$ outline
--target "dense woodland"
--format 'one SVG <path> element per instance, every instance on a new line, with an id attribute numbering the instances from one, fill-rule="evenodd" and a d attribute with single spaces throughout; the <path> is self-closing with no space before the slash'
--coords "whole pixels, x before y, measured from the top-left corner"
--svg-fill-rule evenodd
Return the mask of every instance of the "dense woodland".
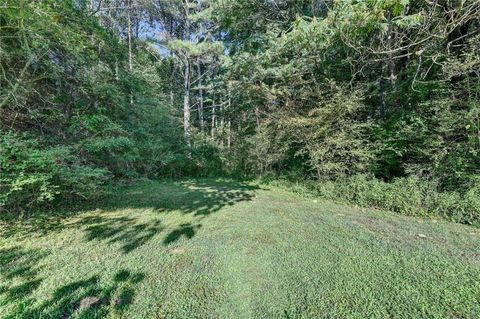
<path id="1" fill-rule="evenodd" d="M 464 223 L 479 223 L 480 214 L 480 0 L 68 0 L 2 0 L 0 6 L 0 203 L 1 211 L 20 214 L 99 196 L 108 184 L 142 178 L 150 179 L 210 176 L 229 176 L 237 178 L 265 178 L 299 184 L 323 197 L 413 215 L 435 214 Z"/>

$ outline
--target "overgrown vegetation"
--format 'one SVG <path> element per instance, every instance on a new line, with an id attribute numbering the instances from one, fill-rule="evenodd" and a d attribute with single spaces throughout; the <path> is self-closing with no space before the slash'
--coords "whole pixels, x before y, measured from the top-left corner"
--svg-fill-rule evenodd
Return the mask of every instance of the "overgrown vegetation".
<path id="1" fill-rule="evenodd" d="M 0 7 L 0 165 L 0 208 L 17 214 L 37 208 L 100 194 L 104 184 L 120 179 L 223 175 L 249 177 L 271 174 L 310 185 L 326 198 L 338 198 L 361 205 L 378 207 L 406 214 L 437 214 L 462 223 L 475 223 L 479 220 L 480 146 L 480 4 L 475 0 L 368 0 L 364 1 L 294 0 L 269 1 L 249 0 L 172 0 L 44 1 L 6 0 Z"/>
<path id="2" fill-rule="evenodd" d="M 379 180 L 365 175 L 357 175 L 342 180 L 317 182 L 318 181 L 294 181 L 279 177 L 266 176 L 261 179 L 264 183 L 291 189 L 298 193 L 316 196 L 333 201 L 353 204 L 363 207 L 369 207 L 387 210 L 410 216 L 417 216 L 430 217 L 439 216 L 451 221 L 479 226 L 480 214 L 480 193 L 478 189 L 473 188 L 465 192 L 447 191 L 439 192 L 433 182 L 422 180 L 415 176 L 404 178 L 397 178 L 388 183 Z"/>

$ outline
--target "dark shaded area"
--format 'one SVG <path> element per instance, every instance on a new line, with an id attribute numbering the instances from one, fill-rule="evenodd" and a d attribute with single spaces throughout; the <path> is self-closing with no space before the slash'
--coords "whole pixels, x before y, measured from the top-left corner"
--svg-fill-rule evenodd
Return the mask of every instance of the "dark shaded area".
<path id="1" fill-rule="evenodd" d="M 85 240 L 104 242 L 108 244 L 120 243 L 122 252 L 129 253 L 149 241 L 155 236 L 163 236 L 163 245 L 169 245 L 183 238 L 192 239 L 202 227 L 200 221 L 224 207 L 243 201 L 250 201 L 259 187 L 236 182 L 214 181 L 189 181 L 187 182 L 150 182 L 116 189 L 109 198 L 96 202 L 77 210 L 77 214 L 67 213 L 40 214 L 18 221 L 3 219 L 1 237 L 20 236 L 36 236 L 39 240 L 48 233 L 70 229 L 80 229 L 84 232 Z M 144 279 L 144 274 L 131 272 L 125 269 L 118 271 L 113 277 L 110 284 L 104 285 L 97 274 L 78 280 L 56 289 L 48 300 L 37 305 L 33 293 L 42 283 L 42 260 L 50 253 L 46 250 L 28 249 L 16 246 L 0 249 L 0 298 L 1 304 L 13 306 L 6 318 L 69 318 L 73 316 L 80 318 L 101 318 L 118 314 L 128 308 L 134 300 L 136 286 Z M 172 211 L 178 211 L 196 218 L 190 223 L 184 223 L 173 229 L 167 229 L 162 223 L 162 216 Z M 144 209 L 152 210 L 145 219 L 138 211 L 130 215 L 121 216 L 109 214 L 108 210 L 119 209 Z M 96 214 L 81 215 L 81 211 L 97 210 Z"/>
<path id="2" fill-rule="evenodd" d="M 149 221 L 148 223 L 138 223 L 136 219 L 128 217 L 111 218 L 105 217 L 83 218 L 77 225 L 88 225 L 85 229 L 87 239 L 90 241 L 95 240 L 105 240 L 109 243 L 122 242 L 122 252 L 127 253 L 144 244 L 163 229 L 160 220 Z"/>
<path id="3" fill-rule="evenodd" d="M 226 206 L 230 206 L 242 201 L 250 201 L 255 195 L 254 191 L 260 187 L 237 182 L 213 181 L 192 181 L 169 183 L 154 183 L 124 188 L 109 198 L 102 206 L 102 210 L 114 210 L 130 208 L 139 209 L 153 209 L 159 217 L 171 211 L 179 211 L 196 217 L 201 220 L 218 211 Z M 85 227 L 86 236 L 88 240 L 101 240 L 111 243 L 122 242 L 122 252 L 128 253 L 142 245 L 166 229 L 161 223 L 160 219 L 139 222 L 137 217 L 111 217 L 106 214 L 99 214 L 95 216 L 87 216 L 69 227 Z M 168 245 L 184 237 L 188 239 L 193 238 L 202 225 L 198 224 L 184 223 L 167 233 L 163 241 L 164 245 Z"/>
<path id="4" fill-rule="evenodd" d="M 0 249 L 0 275 L 6 279 L 12 279 L 15 277 L 29 277 L 36 276 L 39 270 L 38 262 L 48 254 L 37 249 L 27 249 L 16 246 L 14 247 Z"/>
<path id="5" fill-rule="evenodd" d="M 197 229 L 201 228 L 202 224 L 194 225 L 190 224 L 192 223 L 185 223 L 187 224 L 182 224 L 177 228 L 169 233 L 166 237 L 163 242 L 166 246 L 167 245 L 178 240 L 179 238 L 183 236 L 189 239 L 191 239 L 195 234 Z"/>
<path id="6" fill-rule="evenodd" d="M 2 279 L 0 283 L 0 296 L 2 297 L 3 301 L 7 303 L 16 301 L 19 298 L 24 298 L 33 292 L 41 283 L 42 279 L 39 275 L 41 268 L 38 263 L 48 254 L 39 250 L 21 248 L 21 247 L 16 246 L 14 247 L 0 249 L 0 278 Z M 22 283 L 20 284 L 10 284 L 15 279 L 21 279 Z"/>
<path id="7" fill-rule="evenodd" d="M 36 300 L 32 294 L 40 285 L 43 280 L 41 276 L 41 261 L 49 254 L 39 250 L 29 250 L 18 247 L 0 249 L 0 277 L 2 281 L 0 287 L 0 305 L 15 305 L 10 313 L 5 313 L 5 318 L 29 319 L 34 318 L 69 318 L 74 314 L 79 318 L 101 318 L 120 313 L 128 308 L 134 300 L 136 287 L 145 277 L 143 273 L 133 273 L 125 269 L 121 269 L 113 276 L 111 284 L 102 286 L 98 275 L 94 275 L 87 279 L 79 280 L 60 287 L 55 290 L 51 298 L 39 305 L 35 305 Z M 14 280 L 23 282 L 17 285 Z"/>
<path id="8" fill-rule="evenodd" d="M 16 300 L 17 304 L 26 305 L 30 305 L 27 307 L 19 307 L 11 317 L 18 318 L 69 318 L 74 315 L 79 318 L 103 318 L 114 314 L 118 314 L 127 309 L 132 303 L 134 299 L 136 286 L 144 279 L 144 274 L 140 273 L 132 273 L 127 270 L 121 270 L 114 276 L 112 284 L 105 286 L 101 286 L 99 276 L 95 275 L 87 279 L 79 280 L 56 289 L 51 298 L 38 306 L 34 306 L 34 300 L 25 296 L 19 296 L 24 300 Z"/>
<path id="9" fill-rule="evenodd" d="M 80 209 L 76 209 L 77 214 L 57 212 L 46 214 L 39 214 L 20 220 L 13 220 L 3 217 L 3 221 L 6 225 L 2 230 L 1 237 L 38 235 L 43 236 L 51 232 L 58 231 L 68 228 L 83 229 L 87 240 L 92 241 L 104 241 L 108 243 L 122 243 L 122 252 L 129 253 L 167 229 L 161 223 L 161 216 L 171 211 L 179 211 L 196 217 L 200 220 L 218 211 L 226 206 L 230 206 L 242 201 L 250 201 L 255 195 L 255 191 L 260 187 L 240 182 L 216 180 L 192 180 L 181 182 L 147 182 L 137 185 L 118 188 L 112 191 L 110 195 L 102 200 L 86 204 Z M 167 245 L 176 241 L 183 237 L 191 239 L 201 227 L 201 224 L 192 225 L 188 223 L 180 225 L 166 234 L 163 243 Z M 139 220 L 138 216 L 111 216 L 105 211 L 121 209 L 150 209 L 159 214 L 157 219 Z M 81 217 L 81 213 L 90 210 L 97 210 L 98 214 Z M 75 215 L 80 216 L 72 223 L 65 223 L 66 219 Z"/>
<path id="10" fill-rule="evenodd" d="M 64 228 L 63 221 L 67 218 L 75 215 L 79 213 L 75 213 L 64 211 L 50 211 L 46 212 L 37 212 L 28 216 L 20 216 L 8 214 L 0 214 L 0 223 L 5 224 L 0 230 L 0 236 L 6 238 L 14 236 L 26 237 L 33 233 L 42 236 L 54 231 L 60 230 Z"/>
<path id="11" fill-rule="evenodd" d="M 243 201 L 249 201 L 255 196 L 254 191 L 259 189 L 258 186 L 242 183 L 241 182 L 209 180 L 192 180 L 190 181 L 167 183 L 157 183 L 148 185 L 148 187 L 133 187 L 124 189 L 124 192 L 117 192 L 112 196 L 103 204 L 103 208 L 113 209 L 130 208 L 152 208 L 159 212 L 166 212 L 174 210 L 178 210 L 186 214 L 192 214 L 195 216 L 207 216 L 216 212 L 226 206 L 230 206 Z"/>
<path id="12" fill-rule="evenodd" d="M 165 213 L 176 210 L 198 217 L 202 219 L 218 211 L 226 206 L 230 206 L 242 201 L 250 201 L 255 195 L 254 191 L 260 187 L 238 182 L 212 181 L 201 181 L 200 180 L 165 184 L 160 183 L 152 187 L 136 187 L 128 189 L 125 193 L 119 192 L 117 197 L 111 197 L 109 202 L 106 206 L 111 209 L 132 208 L 151 208 L 160 213 Z M 135 220 L 131 218 L 122 218 L 120 219 L 102 221 L 99 225 L 88 227 L 89 239 L 102 238 L 114 242 L 120 240 L 125 241 L 124 252 L 129 252 L 147 241 L 157 233 L 163 230 L 159 222 L 146 224 L 135 224 Z M 191 239 L 203 225 L 186 223 L 180 225 L 165 236 L 163 243 L 167 245 L 177 241 L 182 237 Z"/>

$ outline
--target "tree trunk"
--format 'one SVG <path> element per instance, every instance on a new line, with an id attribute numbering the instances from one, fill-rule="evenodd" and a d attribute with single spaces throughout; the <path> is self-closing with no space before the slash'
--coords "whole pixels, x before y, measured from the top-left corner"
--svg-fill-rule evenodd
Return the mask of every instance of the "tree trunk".
<path id="1" fill-rule="evenodd" d="M 388 56 L 388 64 L 389 78 L 391 86 L 392 92 L 395 92 L 396 88 L 396 75 L 395 64 L 393 54 L 391 51 L 393 50 L 393 43 L 395 43 L 395 41 L 394 36 L 395 38 L 394 26 L 391 17 L 392 14 L 389 11 L 388 18 L 388 23 L 387 44 L 387 51 L 389 51 Z"/>
<path id="2" fill-rule="evenodd" d="M 133 69 L 132 60 L 132 35 L 131 16 L 131 1 L 129 1 L 128 4 L 127 14 L 128 26 L 128 36 L 127 34 L 128 40 L 128 51 L 129 69 L 130 73 L 131 73 Z"/>
<path id="3" fill-rule="evenodd" d="M 211 127 L 211 134 L 212 140 L 215 136 L 216 118 L 216 113 L 215 98 L 213 98 L 212 103 L 212 110 Z"/>
<path id="4" fill-rule="evenodd" d="M 117 83 L 119 80 L 119 71 L 118 60 L 119 59 L 115 58 L 115 79 Z"/>
<path id="5" fill-rule="evenodd" d="M 198 112 L 201 130 L 203 133 L 204 129 L 204 106 L 202 81 L 201 76 L 202 78 L 201 67 L 200 62 L 197 62 L 197 71 L 199 79 L 199 99 Z"/>
<path id="6" fill-rule="evenodd" d="M 386 115 L 386 94 L 385 81 L 386 67 L 386 63 L 384 62 L 383 61 L 382 66 L 381 73 L 379 81 L 379 86 L 381 99 L 380 110 L 380 116 L 383 120 L 384 119 Z"/>
<path id="7" fill-rule="evenodd" d="M 220 134 L 221 142 L 220 142 L 223 147 L 224 144 L 225 130 L 224 123 L 225 119 L 224 114 L 224 108 L 223 103 L 220 103 L 220 109 L 219 107 L 220 115 Z"/>
<path id="8" fill-rule="evenodd" d="M 227 146 L 229 150 L 231 147 L 231 121 L 229 118 L 228 123 L 228 129 L 227 142 Z"/>
<path id="9" fill-rule="evenodd" d="M 190 64 L 188 58 L 186 58 L 184 73 L 184 93 L 183 106 L 184 124 L 184 134 L 186 142 L 189 148 L 191 147 L 191 139 L 190 116 Z"/>
<path id="10" fill-rule="evenodd" d="M 227 108 L 230 113 L 228 114 L 227 135 L 227 146 L 229 150 L 231 146 L 231 118 L 229 114 L 231 114 L 232 96 L 232 91 L 231 87 L 232 87 L 231 83 L 229 80 L 228 87 L 228 99 Z"/>
<path id="11" fill-rule="evenodd" d="M 184 135 L 187 145 L 190 150 L 191 146 L 191 137 L 190 114 L 190 85 L 191 69 L 189 57 L 187 51 L 184 54 L 184 89 L 183 110 L 184 116 L 183 120 L 184 124 Z M 184 32 L 183 39 L 189 39 L 190 35 L 190 20 L 189 13 L 190 11 L 189 6 L 190 4 L 188 0 L 184 0 L 185 22 Z"/>
<path id="12" fill-rule="evenodd" d="M 127 17 L 128 27 L 128 52 L 129 68 L 129 72 L 131 75 L 133 70 L 132 57 L 132 36 L 131 15 L 131 1 L 132 0 L 128 1 Z M 133 104 L 133 93 L 130 91 L 129 97 L 130 101 L 130 106 L 134 105 Z"/>
<path id="13" fill-rule="evenodd" d="M 384 43 L 384 51 L 389 52 L 386 57 L 382 59 L 381 75 L 379 84 L 381 97 L 380 116 L 383 120 L 386 116 L 387 112 L 387 95 L 386 80 L 389 79 L 391 86 L 391 90 L 394 91 L 395 89 L 395 81 L 396 77 L 395 72 L 395 65 L 393 61 L 393 56 L 390 52 L 392 49 L 393 29 L 393 25 L 391 19 L 392 13 L 387 9 L 386 15 L 388 26 L 387 28 L 386 39 L 384 38 L 382 42 Z"/>

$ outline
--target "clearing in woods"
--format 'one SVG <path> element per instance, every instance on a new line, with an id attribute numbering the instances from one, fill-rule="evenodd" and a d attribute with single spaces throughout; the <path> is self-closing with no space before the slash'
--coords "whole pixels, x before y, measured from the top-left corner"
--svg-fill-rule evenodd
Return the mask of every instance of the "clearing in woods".
<path id="1" fill-rule="evenodd" d="M 300 196 L 278 188 L 250 183 L 205 179 L 180 182 L 146 182 L 120 189 L 105 203 L 95 203 L 92 210 L 61 217 L 38 217 L 21 223 L 3 222 L 0 226 L 0 318 L 302 318 L 480 318 L 480 231 L 475 228 L 439 220 L 405 217 L 386 212 L 355 208 Z"/>

